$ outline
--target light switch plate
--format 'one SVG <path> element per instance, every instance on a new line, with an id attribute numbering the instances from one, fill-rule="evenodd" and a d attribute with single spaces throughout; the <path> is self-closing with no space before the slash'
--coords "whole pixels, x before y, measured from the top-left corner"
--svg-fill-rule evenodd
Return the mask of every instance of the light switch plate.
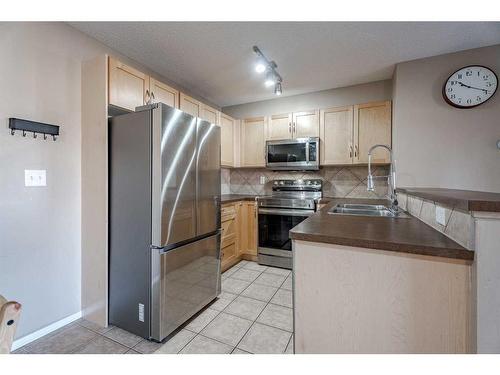
<path id="1" fill-rule="evenodd" d="M 25 170 L 25 186 L 28 187 L 35 187 L 46 186 L 46 170 Z"/>
<path id="2" fill-rule="evenodd" d="M 436 222 L 444 226 L 446 225 L 445 209 L 443 207 L 437 206 L 436 207 Z"/>

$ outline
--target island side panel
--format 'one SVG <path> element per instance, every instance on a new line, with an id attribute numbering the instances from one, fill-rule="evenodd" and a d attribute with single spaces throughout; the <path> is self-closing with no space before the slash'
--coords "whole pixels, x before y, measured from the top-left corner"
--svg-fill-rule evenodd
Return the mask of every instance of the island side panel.
<path id="1" fill-rule="evenodd" d="M 443 258 L 293 240 L 294 269 L 294 303 L 295 353 L 471 353 L 471 262 Z"/>

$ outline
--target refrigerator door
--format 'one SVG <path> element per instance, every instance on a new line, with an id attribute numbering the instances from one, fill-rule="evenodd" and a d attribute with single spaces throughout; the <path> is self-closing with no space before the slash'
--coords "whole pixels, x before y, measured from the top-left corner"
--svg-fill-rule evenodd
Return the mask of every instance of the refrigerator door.
<path id="1" fill-rule="evenodd" d="M 169 106 L 159 103 L 153 110 L 153 130 L 152 141 L 153 145 L 152 162 L 152 243 L 154 247 L 173 247 L 178 244 L 196 237 L 196 140 L 197 118 Z"/>
<path id="2" fill-rule="evenodd" d="M 220 205 L 221 183 L 220 158 L 220 127 L 203 120 L 198 119 L 197 138 L 197 144 L 198 154 L 196 159 L 197 181 L 196 187 L 197 191 L 197 235 L 200 236 L 212 233 L 220 228 Z"/>
<path id="3" fill-rule="evenodd" d="M 159 249 L 153 249 L 153 267 L 157 266 L 160 272 L 157 285 L 153 290 L 152 309 L 151 339 L 161 341 L 216 297 L 220 292 L 220 233 L 167 251 Z"/>

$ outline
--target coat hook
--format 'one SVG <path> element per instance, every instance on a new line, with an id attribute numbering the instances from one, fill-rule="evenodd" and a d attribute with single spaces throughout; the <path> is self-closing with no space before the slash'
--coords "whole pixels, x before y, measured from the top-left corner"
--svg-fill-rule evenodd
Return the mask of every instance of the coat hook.
<path id="1" fill-rule="evenodd" d="M 36 132 L 33 132 L 33 138 L 37 138 L 37 136 Z"/>
<path id="2" fill-rule="evenodd" d="M 45 141 L 47 138 L 46 134 L 44 132 L 43 137 Z"/>
<path id="3" fill-rule="evenodd" d="M 23 129 L 23 134 L 22 132 L 24 138 L 25 136 L 26 138 L 26 133 Z"/>

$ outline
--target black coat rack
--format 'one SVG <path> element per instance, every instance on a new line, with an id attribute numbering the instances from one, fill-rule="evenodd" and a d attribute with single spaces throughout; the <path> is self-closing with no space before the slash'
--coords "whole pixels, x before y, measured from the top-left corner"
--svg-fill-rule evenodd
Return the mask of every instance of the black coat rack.
<path id="1" fill-rule="evenodd" d="M 9 128 L 11 132 L 11 135 L 15 135 L 16 130 L 22 131 L 23 137 L 25 137 L 27 132 L 33 133 L 33 137 L 37 139 L 37 134 L 43 134 L 44 141 L 47 139 L 47 135 L 51 136 L 55 142 L 59 133 L 59 126 L 44 123 L 21 119 L 15 118 L 9 118 Z"/>

